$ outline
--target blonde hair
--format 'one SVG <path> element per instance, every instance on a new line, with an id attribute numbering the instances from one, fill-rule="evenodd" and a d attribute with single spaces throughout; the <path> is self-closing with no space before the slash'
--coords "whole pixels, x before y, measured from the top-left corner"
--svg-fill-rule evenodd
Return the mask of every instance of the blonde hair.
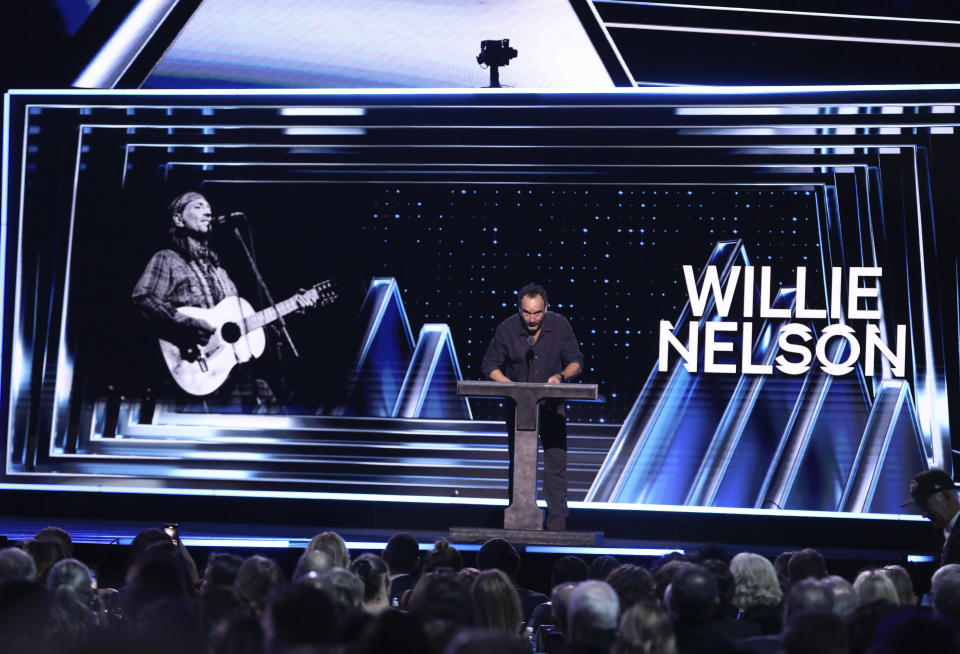
<path id="1" fill-rule="evenodd" d="M 496 569 L 481 571 L 474 581 L 471 594 L 474 606 L 474 620 L 476 625 L 515 635 L 519 634 L 523 619 L 519 596 L 510 579 L 504 572 Z"/>
<path id="2" fill-rule="evenodd" d="M 348 550 L 344 541 L 340 535 L 331 531 L 327 531 L 316 535 L 312 538 L 306 549 L 323 551 L 329 555 L 333 563 L 333 567 L 348 568 L 350 563 L 350 559 Z"/>
<path id="3" fill-rule="evenodd" d="M 649 603 L 638 603 L 629 608 L 620 619 L 616 642 L 612 650 L 612 654 L 677 654 L 676 642 L 672 623 L 666 612 L 656 605 Z"/>
<path id="4" fill-rule="evenodd" d="M 735 582 L 735 588 L 733 604 L 743 611 L 758 606 L 776 606 L 782 601 L 782 593 L 774 566 L 763 556 L 748 552 L 743 552 L 736 555 L 731 561 L 729 567 Z"/>
<path id="5" fill-rule="evenodd" d="M 906 569 L 899 565 L 892 564 L 880 569 L 893 583 L 898 596 L 900 606 L 916 606 L 918 601 L 914 591 L 914 587 L 912 579 Z"/>
<path id="6" fill-rule="evenodd" d="M 883 571 L 874 569 L 861 572 L 856 578 L 853 585 L 861 605 L 877 600 L 885 600 L 895 606 L 899 605 L 899 598 L 893 582 Z"/>

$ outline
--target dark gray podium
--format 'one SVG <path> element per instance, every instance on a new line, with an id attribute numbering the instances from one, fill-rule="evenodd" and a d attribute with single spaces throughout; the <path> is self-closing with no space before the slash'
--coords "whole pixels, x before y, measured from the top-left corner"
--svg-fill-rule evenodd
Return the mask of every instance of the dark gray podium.
<path id="1" fill-rule="evenodd" d="M 457 381 L 457 394 L 463 396 L 509 398 L 514 400 L 516 407 L 512 448 L 510 454 L 512 465 L 512 495 L 508 506 L 504 512 L 504 529 L 452 527 L 450 533 L 452 542 L 474 542 L 500 536 L 516 543 L 554 545 L 596 545 L 602 538 L 602 534 L 591 532 L 553 532 L 543 530 L 543 511 L 536 505 L 537 448 L 539 425 L 539 402 L 547 399 L 570 400 L 597 400 L 599 387 L 595 384 L 561 384 L 481 381 Z"/>

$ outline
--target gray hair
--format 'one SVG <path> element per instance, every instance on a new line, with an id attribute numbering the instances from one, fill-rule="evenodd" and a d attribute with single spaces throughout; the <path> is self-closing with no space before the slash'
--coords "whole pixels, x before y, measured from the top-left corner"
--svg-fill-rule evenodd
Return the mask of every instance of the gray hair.
<path id="1" fill-rule="evenodd" d="M 614 630 L 618 627 L 619 607 L 619 598 L 611 586 L 605 582 L 597 580 L 587 580 L 577 585 L 571 593 L 567 612 L 567 623 L 571 639 L 594 633 Z"/>
<path id="2" fill-rule="evenodd" d="M 766 557 L 750 552 L 743 552 L 736 555 L 731 561 L 729 567 L 735 582 L 735 591 L 732 603 L 738 608 L 744 610 L 760 606 L 777 606 L 782 598 L 782 591 L 773 565 Z"/>
<path id="3" fill-rule="evenodd" d="M 845 619 L 849 617 L 859 604 L 858 596 L 853 586 L 849 581 L 838 575 L 831 575 L 821 580 L 821 583 L 830 589 L 832 594 L 833 612 Z"/>

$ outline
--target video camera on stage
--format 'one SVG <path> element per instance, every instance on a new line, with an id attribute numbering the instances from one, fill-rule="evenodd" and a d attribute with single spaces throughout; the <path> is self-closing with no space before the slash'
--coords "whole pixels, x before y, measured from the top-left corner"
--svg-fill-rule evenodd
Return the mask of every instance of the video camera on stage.
<path id="1" fill-rule="evenodd" d="M 508 65 L 511 59 L 517 57 L 518 53 L 516 49 L 509 46 L 509 39 L 502 39 L 498 40 L 485 40 L 481 41 L 481 50 L 477 57 L 478 64 L 495 67 Z"/>

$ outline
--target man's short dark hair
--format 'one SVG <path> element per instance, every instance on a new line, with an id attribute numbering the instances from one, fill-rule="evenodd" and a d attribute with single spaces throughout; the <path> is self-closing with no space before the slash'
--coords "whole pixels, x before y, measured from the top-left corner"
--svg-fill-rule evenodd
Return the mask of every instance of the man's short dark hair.
<path id="1" fill-rule="evenodd" d="M 547 293 L 544 287 L 535 283 L 528 283 L 519 290 L 517 294 L 517 299 L 518 307 L 523 297 L 532 297 L 541 296 L 545 304 L 547 304 Z"/>
<path id="2" fill-rule="evenodd" d="M 718 601 L 718 586 L 715 576 L 706 568 L 698 564 L 688 563 L 678 569 L 674 575 L 670 585 L 668 607 L 672 615 L 676 620 L 686 622 L 707 622 L 712 614 Z"/>
<path id="3" fill-rule="evenodd" d="M 808 612 L 794 618 L 783 631 L 782 650 L 785 654 L 840 654 L 850 651 L 846 626 L 842 618 L 831 612 Z"/>
<path id="4" fill-rule="evenodd" d="M 500 538 L 494 538 L 487 541 L 478 552 L 477 560 L 479 570 L 498 569 L 515 579 L 520 566 L 520 556 L 512 544 L 507 540 Z"/>
<path id="5" fill-rule="evenodd" d="M 588 566 L 584 560 L 576 556 L 568 555 L 559 559 L 553 564 L 550 575 L 551 583 L 551 588 L 564 583 L 584 581 L 587 577 L 588 571 Z"/>
<path id="6" fill-rule="evenodd" d="M 390 537 L 382 557 L 389 567 L 392 574 L 412 572 L 419 557 L 419 544 L 413 536 L 407 533 L 397 533 Z"/>
<path id="7" fill-rule="evenodd" d="M 787 566 L 790 583 L 792 584 L 809 577 L 817 579 L 821 579 L 827 576 L 827 571 L 825 562 L 823 556 L 817 551 L 809 548 L 794 552 L 790 558 Z"/>
<path id="8" fill-rule="evenodd" d="M 617 593 L 620 603 L 621 614 L 635 604 L 652 601 L 656 599 L 655 583 L 652 574 L 644 568 L 631 564 L 624 564 L 614 570 L 607 576 L 606 581 Z"/>
<path id="9" fill-rule="evenodd" d="M 816 579 L 806 578 L 792 585 L 784 600 L 785 615 L 788 619 L 792 616 L 802 613 L 812 611 L 824 612 L 833 610 L 833 591 L 828 585 Z"/>

